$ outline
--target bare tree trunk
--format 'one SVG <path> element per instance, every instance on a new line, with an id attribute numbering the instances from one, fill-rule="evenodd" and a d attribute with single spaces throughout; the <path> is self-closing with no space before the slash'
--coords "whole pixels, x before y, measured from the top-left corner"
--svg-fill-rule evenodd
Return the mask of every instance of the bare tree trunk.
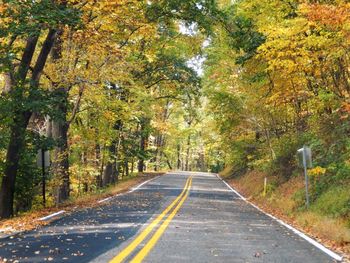
<path id="1" fill-rule="evenodd" d="M 124 164 L 126 177 L 130 176 L 129 175 L 129 164 L 127 159 L 125 159 Z"/>
<path id="2" fill-rule="evenodd" d="M 161 159 L 162 149 L 161 150 L 162 146 L 162 137 L 164 137 L 160 134 L 158 134 L 156 138 L 156 151 L 154 159 L 155 161 L 154 171 L 159 171 Z"/>
<path id="3" fill-rule="evenodd" d="M 96 184 L 97 188 L 101 188 L 102 186 L 102 177 L 104 165 L 103 153 L 102 155 L 101 150 L 101 146 L 97 143 L 95 147 L 95 156 L 97 165 L 96 165 L 99 170 L 99 172 L 97 176 L 96 177 Z"/>
<path id="4" fill-rule="evenodd" d="M 113 144 L 108 147 L 110 156 L 108 161 L 104 170 L 102 181 L 102 185 L 105 186 L 106 186 L 115 182 L 116 181 L 115 177 L 116 177 L 117 170 L 116 165 L 116 142 L 112 142 L 112 143 Z"/>
<path id="5" fill-rule="evenodd" d="M 131 162 L 131 174 L 133 174 L 134 170 L 134 157 L 132 157 Z"/>
<path id="6" fill-rule="evenodd" d="M 190 150 L 191 141 L 191 137 L 189 134 L 187 141 L 186 157 L 185 168 L 186 171 L 189 171 L 189 166 Z"/>
<path id="7" fill-rule="evenodd" d="M 143 119 L 140 126 L 140 147 L 140 151 L 143 153 L 145 153 L 147 147 L 148 137 L 149 135 L 147 129 L 148 126 L 150 121 L 149 119 Z M 139 158 L 138 167 L 138 172 L 144 172 L 145 166 L 144 158 L 142 157 Z"/>
<path id="8" fill-rule="evenodd" d="M 4 84 L 2 94 L 6 94 L 10 92 L 12 87 L 13 80 L 10 72 L 8 72 L 3 74 L 4 76 Z"/>
<path id="9" fill-rule="evenodd" d="M 269 149 L 270 149 L 271 159 L 274 160 L 276 159 L 276 155 L 274 150 L 272 146 L 270 135 L 270 133 L 268 129 L 264 129 L 265 135 L 268 145 Z"/>
<path id="10" fill-rule="evenodd" d="M 141 156 L 141 158 L 139 158 L 138 165 L 138 172 L 141 172 L 141 174 L 144 170 L 144 160 Z M 145 150 L 145 137 L 143 136 L 141 136 L 140 145 L 140 149 L 143 153 Z"/>
<path id="11" fill-rule="evenodd" d="M 180 170 L 181 168 L 181 146 L 179 143 L 177 146 L 177 169 Z"/>
<path id="12" fill-rule="evenodd" d="M 166 159 L 167 164 L 169 169 L 172 170 L 173 170 L 173 168 L 168 157 L 165 152 L 162 152 Z"/>
<path id="13" fill-rule="evenodd" d="M 51 170 L 55 177 L 58 178 L 59 182 L 56 189 L 56 194 L 55 198 L 56 204 L 60 204 L 68 199 L 70 194 L 70 186 L 69 163 L 68 135 L 69 124 L 66 119 L 58 121 L 53 121 L 51 125 L 52 132 L 51 130 L 52 137 L 59 145 L 54 149 L 53 154 L 53 161 Z M 60 93 L 61 99 L 62 101 L 59 106 L 59 110 L 65 118 L 67 115 L 68 95 L 63 88 L 56 91 Z"/>

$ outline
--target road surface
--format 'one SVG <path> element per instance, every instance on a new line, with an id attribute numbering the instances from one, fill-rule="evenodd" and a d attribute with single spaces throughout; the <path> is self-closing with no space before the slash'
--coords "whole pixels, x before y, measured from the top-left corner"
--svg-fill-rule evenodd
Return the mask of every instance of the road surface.
<path id="1" fill-rule="evenodd" d="M 133 192 L 113 198 L 99 207 L 76 211 L 42 228 L 0 240 L 0 256 L 11 262 L 126 262 L 253 262 L 308 262 L 312 263 L 335 262 L 329 255 L 244 201 L 214 174 L 178 172 L 170 174 L 154 179 Z"/>

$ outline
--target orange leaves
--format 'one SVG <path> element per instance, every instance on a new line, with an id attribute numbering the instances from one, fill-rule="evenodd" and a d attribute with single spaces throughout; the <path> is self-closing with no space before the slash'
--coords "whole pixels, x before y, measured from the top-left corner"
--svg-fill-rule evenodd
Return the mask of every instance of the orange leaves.
<path id="1" fill-rule="evenodd" d="M 348 100 L 347 102 L 343 102 L 340 109 L 339 108 L 341 115 L 341 120 L 348 121 L 350 117 L 349 114 L 350 116 L 350 103 Z"/>
<path id="2" fill-rule="evenodd" d="M 0 3 L 0 13 L 6 12 L 5 11 L 6 9 L 6 5 L 4 3 Z"/>
<path id="3" fill-rule="evenodd" d="M 345 103 L 344 101 L 342 108 L 343 111 L 349 113 L 350 113 L 350 103 L 349 102 Z"/>
<path id="4" fill-rule="evenodd" d="M 330 28 L 332 30 L 343 27 L 345 23 L 348 23 L 350 18 L 350 4 L 336 6 L 332 5 L 322 4 L 311 4 L 307 5 L 302 5 L 302 12 L 305 12 L 307 18 L 311 21 L 317 22 L 317 23 Z"/>

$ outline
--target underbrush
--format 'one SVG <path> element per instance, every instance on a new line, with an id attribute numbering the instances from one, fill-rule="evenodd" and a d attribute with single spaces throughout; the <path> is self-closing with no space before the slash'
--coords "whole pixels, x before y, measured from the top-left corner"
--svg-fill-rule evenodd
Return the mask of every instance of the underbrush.
<path id="1" fill-rule="evenodd" d="M 350 185 L 339 185 L 337 186 L 332 186 L 317 199 L 312 205 L 311 210 L 319 214 L 331 216 L 336 218 L 341 217 L 348 220 L 349 226 L 350 228 Z"/>

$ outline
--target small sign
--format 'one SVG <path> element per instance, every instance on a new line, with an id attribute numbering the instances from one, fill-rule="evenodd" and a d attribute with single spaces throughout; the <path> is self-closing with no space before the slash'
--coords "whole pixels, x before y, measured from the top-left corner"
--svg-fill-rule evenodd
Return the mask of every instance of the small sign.
<path id="1" fill-rule="evenodd" d="M 306 203 L 306 207 L 309 208 L 309 204 L 308 181 L 309 181 L 307 171 L 308 168 L 312 168 L 312 161 L 311 148 L 306 146 L 304 146 L 304 147 L 298 150 L 297 153 L 299 164 L 303 167 L 304 171 L 305 179 L 305 187 Z"/>
<path id="2" fill-rule="evenodd" d="M 42 167 L 44 161 L 44 166 L 47 168 L 48 167 L 50 167 L 50 152 L 48 151 L 44 151 L 44 160 L 43 160 L 42 156 L 43 158 L 43 151 L 41 148 L 38 152 L 37 157 L 37 165 L 38 167 Z"/>
<path id="3" fill-rule="evenodd" d="M 312 155 L 311 148 L 306 146 L 304 146 L 304 147 L 298 150 L 297 153 L 297 157 L 300 167 L 302 167 L 306 166 L 306 168 L 312 168 Z"/>

